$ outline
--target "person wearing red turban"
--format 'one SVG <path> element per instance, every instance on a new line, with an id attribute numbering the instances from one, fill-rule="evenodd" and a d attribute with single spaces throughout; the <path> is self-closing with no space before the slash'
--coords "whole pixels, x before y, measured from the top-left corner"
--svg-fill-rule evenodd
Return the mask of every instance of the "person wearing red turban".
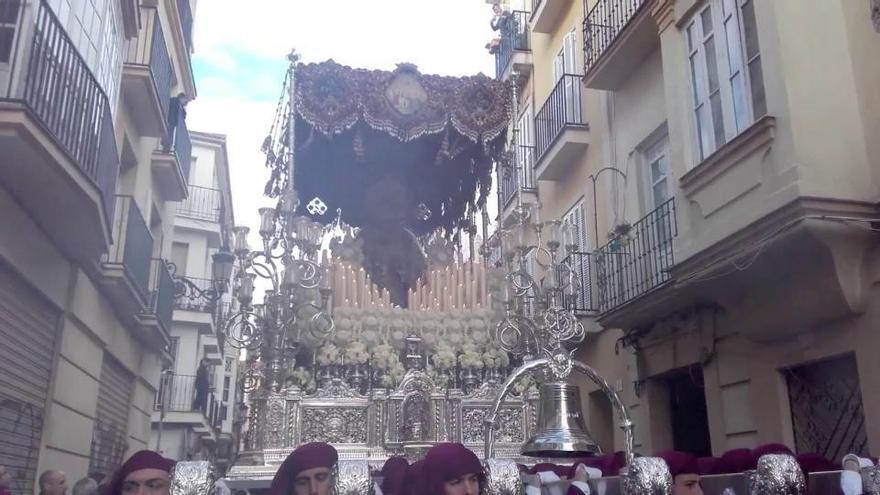
<path id="1" fill-rule="evenodd" d="M 662 458 L 668 466 L 673 479 L 673 484 L 672 495 L 704 495 L 700 483 L 699 469 L 696 457 L 689 453 L 677 451 L 664 451 L 657 455 Z"/>
<path id="2" fill-rule="evenodd" d="M 381 470 L 381 474 L 383 478 L 381 488 L 383 495 L 402 495 L 402 492 L 409 465 L 408 461 L 402 457 L 390 457 L 384 464 Z"/>
<path id="3" fill-rule="evenodd" d="M 479 495 L 486 484 L 486 475 L 480 460 L 472 451 L 457 443 L 441 443 L 431 448 L 425 457 L 424 471 L 427 495 Z"/>
<path id="4" fill-rule="evenodd" d="M 148 450 L 142 450 L 133 454 L 119 469 L 114 476 L 108 491 L 109 495 L 169 495 L 171 474 L 175 466 L 175 462 L 162 456 L 156 452 Z"/>
<path id="5" fill-rule="evenodd" d="M 335 482 L 335 469 L 338 459 L 337 451 L 330 445 L 322 442 L 314 442 L 302 445 L 293 451 L 282 463 L 271 482 L 269 495 L 331 495 Z"/>

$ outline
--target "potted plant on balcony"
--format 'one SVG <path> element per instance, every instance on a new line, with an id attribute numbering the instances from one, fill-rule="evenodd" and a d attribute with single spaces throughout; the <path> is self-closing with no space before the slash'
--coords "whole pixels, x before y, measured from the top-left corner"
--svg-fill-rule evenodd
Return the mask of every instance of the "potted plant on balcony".
<path id="1" fill-rule="evenodd" d="M 623 250 L 630 241 L 630 234 L 633 226 L 627 222 L 621 222 L 614 227 L 608 234 L 609 242 L 609 251 L 615 252 Z"/>

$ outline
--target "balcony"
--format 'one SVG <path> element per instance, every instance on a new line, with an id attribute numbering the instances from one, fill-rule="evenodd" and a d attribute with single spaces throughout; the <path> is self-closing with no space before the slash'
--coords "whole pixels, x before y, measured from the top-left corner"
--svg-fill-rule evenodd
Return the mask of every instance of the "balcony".
<path id="1" fill-rule="evenodd" d="M 153 246 L 153 238 L 141 212 L 133 198 L 129 196 L 116 195 L 115 200 L 115 216 L 112 228 L 114 242 L 101 262 L 101 285 L 107 289 L 107 293 L 126 316 L 140 313 L 150 300 L 149 288 L 151 257 Z"/>
<path id="2" fill-rule="evenodd" d="M 206 383 L 204 390 L 197 395 L 196 376 L 171 374 L 162 376 L 159 390 L 154 403 L 154 410 L 164 412 L 163 422 L 167 423 L 188 424 L 192 425 L 195 432 L 203 436 L 214 437 L 222 424 L 222 404 L 208 388 Z M 154 421 L 159 420 L 155 416 Z"/>
<path id="3" fill-rule="evenodd" d="M 639 66 L 641 61 L 660 46 L 657 25 L 651 14 L 648 0 L 597 0 L 586 16 L 583 24 L 585 83 L 588 88 L 614 90 Z"/>
<path id="4" fill-rule="evenodd" d="M 138 335 L 143 341 L 160 349 L 165 349 L 170 342 L 169 333 L 172 327 L 172 319 L 174 307 L 175 287 L 167 262 L 162 259 L 153 258 L 151 261 L 149 287 L 149 301 L 143 312 L 138 316 L 139 324 L 137 328 Z"/>
<path id="5" fill-rule="evenodd" d="M 532 61 L 530 35 L 528 24 L 529 12 L 521 11 L 513 11 L 501 28 L 501 36 L 498 50 L 495 54 L 496 76 L 499 80 L 508 80 L 514 71 L 524 74 L 531 72 L 532 68 Z"/>
<path id="6" fill-rule="evenodd" d="M 188 197 L 177 207 L 176 216 L 202 221 L 214 223 L 220 223 L 222 211 L 222 195 L 220 190 L 216 189 L 190 185 Z"/>
<path id="7" fill-rule="evenodd" d="M 535 146 L 515 145 L 516 163 L 499 168 L 499 195 L 500 205 L 499 209 L 503 222 L 508 226 L 505 221 L 509 219 L 509 214 L 515 206 L 515 198 L 518 193 L 518 182 L 522 185 L 521 194 L 521 201 L 527 203 L 536 202 L 538 192 L 534 166 L 535 160 Z M 519 174 L 519 181 L 516 179 Z"/>
<path id="8" fill-rule="evenodd" d="M 609 313 L 662 286 L 671 279 L 670 271 L 675 262 L 673 240 L 677 234 L 677 222 L 674 198 L 671 198 L 631 226 L 617 227 L 618 235 L 596 251 L 594 256 L 599 313 Z"/>
<path id="9" fill-rule="evenodd" d="M 567 274 L 570 286 L 570 294 L 566 296 L 565 304 L 567 309 L 574 311 L 576 315 L 582 316 L 595 315 L 598 311 L 594 289 L 595 287 L 592 253 L 576 251 L 568 253 L 564 260 L 565 264 L 571 271 Z"/>
<path id="10" fill-rule="evenodd" d="M 571 2 L 566 0 L 532 0 L 532 8 L 530 20 L 530 27 L 533 32 L 552 34 L 561 21 L 562 21 L 571 5 Z"/>
<path id="11" fill-rule="evenodd" d="M 162 140 L 160 149 L 154 151 L 152 157 L 152 165 L 155 177 L 163 194 L 164 199 L 171 201 L 180 201 L 186 199 L 188 192 L 187 183 L 191 165 L 192 144 L 190 135 L 186 125 L 185 110 L 177 98 L 171 98 L 169 106 L 169 131 Z"/>
<path id="12" fill-rule="evenodd" d="M 175 75 L 157 9 L 153 7 L 141 7 L 141 27 L 137 37 L 128 41 L 123 68 L 121 90 L 123 99 L 130 108 L 135 127 L 144 135 L 159 138 L 167 135 L 169 107 L 172 85 Z"/>
<path id="13" fill-rule="evenodd" d="M 174 308 L 180 310 L 213 313 L 217 303 L 209 303 L 204 297 L 198 297 L 198 294 L 190 291 L 180 294 L 178 290 L 178 295 L 175 297 Z M 209 279 L 190 277 L 184 277 L 194 286 L 200 290 L 205 291 L 212 289 L 213 285 L 213 281 Z"/>
<path id="14" fill-rule="evenodd" d="M 573 74 L 565 74 L 560 79 L 535 117 L 536 147 L 536 175 L 538 180 L 561 180 L 569 166 L 582 156 L 589 144 L 589 127 L 585 121 L 582 105 L 582 97 L 580 76 Z"/>
<path id="15" fill-rule="evenodd" d="M 45 0 L 27 3 L 7 0 L 2 7 L 15 24 L 5 27 L 10 43 L 0 43 L 0 63 L 0 80 L 0 181 L 22 206 L 63 251 L 72 258 L 92 262 L 99 259 L 111 243 L 111 233 L 119 159 L 112 118 L 107 97 Z"/>

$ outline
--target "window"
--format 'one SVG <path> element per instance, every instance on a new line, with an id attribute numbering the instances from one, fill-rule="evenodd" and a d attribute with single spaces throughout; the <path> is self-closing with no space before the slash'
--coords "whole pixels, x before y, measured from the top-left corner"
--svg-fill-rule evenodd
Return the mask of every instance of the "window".
<path id="1" fill-rule="evenodd" d="M 652 211 L 664 203 L 670 198 L 669 185 L 669 168 L 668 145 L 668 138 L 664 136 L 660 141 L 648 148 L 644 154 L 645 157 L 646 169 L 644 174 L 645 180 L 646 202 L 645 214 Z"/>
<path id="2" fill-rule="evenodd" d="M 518 132 L 516 141 L 517 147 L 517 158 L 522 176 L 522 186 L 525 188 L 536 188 L 534 173 L 534 118 L 531 107 L 527 106 L 520 116 L 517 126 Z"/>
<path id="3" fill-rule="evenodd" d="M 224 380 L 222 396 L 222 402 L 228 402 L 229 400 L 231 378 L 229 375 L 225 375 Z"/>
<path id="4" fill-rule="evenodd" d="M 577 251 L 585 252 L 588 248 L 588 237 L 586 227 L 586 216 L 582 198 L 576 202 L 562 218 L 563 225 L 573 225 L 574 240 L 577 244 Z M 565 244 L 570 241 L 564 240 Z"/>
<path id="5" fill-rule="evenodd" d="M 174 242 L 172 244 L 172 252 L 171 261 L 175 267 L 175 274 L 179 276 L 187 276 L 187 266 L 189 245 L 188 243 Z"/>
<path id="6" fill-rule="evenodd" d="M 178 355 L 179 349 L 180 337 L 172 336 L 170 339 L 170 343 L 169 352 L 174 363 L 176 364 L 178 361 Z"/>
<path id="7" fill-rule="evenodd" d="M 758 118 L 766 114 L 766 103 L 753 0 L 713 0 L 697 13 L 686 28 L 686 33 L 697 144 L 700 151 L 700 159 L 704 159 L 726 142 L 744 130 Z"/>
<path id="8" fill-rule="evenodd" d="M 561 49 L 554 60 L 553 71 L 554 81 L 560 81 L 567 74 L 573 75 L 578 74 L 577 65 L 577 28 L 575 25 L 564 37 Z M 580 80 L 576 77 L 566 77 L 563 83 L 564 87 L 565 116 L 568 123 L 581 123 L 580 100 Z"/>
<path id="9" fill-rule="evenodd" d="M 0 0 L 0 63 L 10 63 L 20 8 L 20 0 Z"/>

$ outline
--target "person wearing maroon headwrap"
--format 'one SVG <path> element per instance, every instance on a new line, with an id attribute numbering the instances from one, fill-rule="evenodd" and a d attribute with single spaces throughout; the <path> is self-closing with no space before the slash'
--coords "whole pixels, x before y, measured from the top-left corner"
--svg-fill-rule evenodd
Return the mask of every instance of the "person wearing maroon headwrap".
<path id="1" fill-rule="evenodd" d="M 718 472 L 720 468 L 721 459 L 716 457 L 701 457 L 696 459 L 697 466 L 698 472 L 701 476 L 706 475 L 710 475 L 719 474 Z"/>
<path id="2" fill-rule="evenodd" d="M 425 458 L 424 473 L 427 495 L 478 495 L 486 485 L 486 478 L 484 469 L 478 457 L 471 451 L 458 443 L 442 443 L 436 445 L 429 450 Z"/>
<path id="3" fill-rule="evenodd" d="M 425 459 L 421 459 L 414 462 L 408 467 L 403 485 L 403 495 L 423 495 L 425 492 L 424 467 Z"/>
<path id="4" fill-rule="evenodd" d="M 273 479 L 270 486 L 269 495 L 329 495 L 333 491 L 335 480 L 334 472 L 338 459 L 338 455 L 335 449 L 331 445 L 321 442 L 312 442 L 300 446 L 291 453 L 280 466 Z"/>
<path id="5" fill-rule="evenodd" d="M 175 465 L 174 461 L 163 457 L 159 453 L 148 450 L 142 450 L 133 454 L 119 469 L 114 476 L 107 492 L 110 495 L 168 495 L 170 487 L 170 477 Z"/>
<path id="6" fill-rule="evenodd" d="M 700 476 L 695 456 L 689 453 L 669 450 L 660 453 L 656 456 L 663 459 L 668 466 L 673 479 L 673 484 L 672 495 L 704 495 L 700 483 Z"/>
<path id="7" fill-rule="evenodd" d="M 758 462 L 762 456 L 771 454 L 784 455 L 788 455 L 794 457 L 794 453 L 785 445 L 777 443 L 768 443 L 770 444 L 765 444 L 752 449 L 751 454 L 754 460 L 755 470 L 757 467 Z"/>
<path id="8" fill-rule="evenodd" d="M 726 452 L 721 456 L 721 460 L 717 468 L 717 474 L 733 474 L 742 473 L 746 471 L 756 469 L 757 464 L 756 459 L 753 458 L 751 450 L 744 448 L 732 449 Z"/>
<path id="9" fill-rule="evenodd" d="M 381 488 L 383 495 L 401 495 L 403 486 L 409 465 L 408 461 L 402 457 L 390 457 L 384 464 L 381 470 L 381 474 L 383 478 Z"/>

